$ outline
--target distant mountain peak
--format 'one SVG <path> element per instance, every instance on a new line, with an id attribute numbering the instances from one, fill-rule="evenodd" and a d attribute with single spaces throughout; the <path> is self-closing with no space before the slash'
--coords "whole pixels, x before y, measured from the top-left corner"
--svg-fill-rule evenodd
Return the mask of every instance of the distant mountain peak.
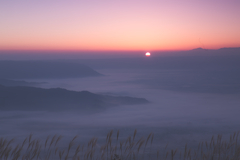
<path id="1" fill-rule="evenodd" d="M 200 47 L 198 48 L 193 49 L 190 51 L 207 51 L 209 49 L 204 49 Z"/>

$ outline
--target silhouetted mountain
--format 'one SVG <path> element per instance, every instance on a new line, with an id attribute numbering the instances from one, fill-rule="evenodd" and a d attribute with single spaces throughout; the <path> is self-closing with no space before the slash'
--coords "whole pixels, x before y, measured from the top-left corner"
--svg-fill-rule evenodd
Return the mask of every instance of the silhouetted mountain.
<path id="1" fill-rule="evenodd" d="M 214 50 L 216 49 L 204 49 L 200 47 L 201 48 L 196 48 L 188 51 L 209 51 L 207 50 L 212 51 L 226 51 L 224 52 L 229 51 L 238 51 L 239 52 L 240 51 L 240 47 L 226 47 L 218 49 Z"/>
<path id="2" fill-rule="evenodd" d="M 16 79 L 37 78 L 72 78 L 83 77 L 96 76 L 100 76 L 101 74 L 92 69 L 91 68 L 81 64 L 77 63 L 73 63 L 58 61 L 1 61 L 0 64 L 0 78 L 12 79 Z"/>
<path id="3" fill-rule="evenodd" d="M 89 110 L 94 110 L 103 109 L 107 107 L 121 105 L 127 105 L 147 103 L 148 101 L 143 98 L 123 97 L 119 96 L 119 97 L 103 95 L 96 94 L 85 91 L 77 92 L 59 88 L 50 89 L 46 89 L 31 87 L 25 87 L 21 86 L 15 87 L 7 87 L 0 85 L 0 110 L 52 110 L 56 111 L 61 110 L 70 110 L 74 109 Z"/>
<path id="4" fill-rule="evenodd" d="M 209 49 L 204 49 L 200 47 L 201 48 L 196 48 L 189 51 L 207 51 Z"/>
<path id="5" fill-rule="evenodd" d="M 236 47 L 238 48 L 222 48 L 214 50 L 215 49 L 208 49 L 198 48 L 187 51 L 188 53 L 192 53 L 194 55 L 200 55 L 215 56 L 220 56 L 218 55 L 224 56 L 222 55 L 227 56 L 238 55 L 239 57 L 240 53 L 240 47 Z M 183 51 L 182 53 L 184 53 Z M 209 52 L 206 52 L 207 51 Z"/>
<path id="6" fill-rule="evenodd" d="M 29 82 L 17 80 L 2 79 L 0 79 L 0 85 L 7 86 L 35 86 L 41 84 L 43 83 L 37 82 Z"/>

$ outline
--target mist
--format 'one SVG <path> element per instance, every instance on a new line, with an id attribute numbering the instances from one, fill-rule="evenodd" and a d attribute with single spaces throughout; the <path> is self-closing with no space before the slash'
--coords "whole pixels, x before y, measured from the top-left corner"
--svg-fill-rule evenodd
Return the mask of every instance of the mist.
<path id="1" fill-rule="evenodd" d="M 124 96 L 140 98 L 144 98 L 150 102 L 145 104 L 123 105 L 116 105 L 97 112 L 86 112 L 67 110 L 61 111 L 56 109 L 55 111 L 1 111 L 0 115 L 1 123 L 1 130 L 0 135 L 4 137 L 23 137 L 32 133 L 36 136 L 44 137 L 55 134 L 62 135 L 68 138 L 79 134 L 80 140 L 86 142 L 93 137 L 98 137 L 103 140 L 109 130 L 120 131 L 120 136 L 123 138 L 132 134 L 137 128 L 139 137 L 147 135 L 152 131 L 155 135 L 155 142 L 158 147 L 162 147 L 169 143 L 171 147 L 183 147 L 187 143 L 193 146 L 204 140 L 210 140 L 211 135 L 222 134 L 226 137 L 234 132 L 239 130 L 240 124 L 240 74 L 240 56 L 235 54 L 226 54 L 214 55 L 216 54 L 187 56 L 188 53 L 177 56 L 128 57 L 112 58 L 66 59 L 57 59 L 58 63 L 64 63 L 70 65 L 85 65 L 103 76 L 96 76 L 72 77 L 66 74 L 62 77 L 23 77 L 18 78 L 8 77 L 1 77 L 17 81 L 23 81 L 27 83 L 37 83 L 37 87 L 46 89 L 55 88 L 62 88 L 71 91 L 88 91 L 95 94 L 113 96 Z M 47 61 L 50 63 L 57 61 L 55 60 Z M 45 61 L 39 59 L 39 63 Z"/>

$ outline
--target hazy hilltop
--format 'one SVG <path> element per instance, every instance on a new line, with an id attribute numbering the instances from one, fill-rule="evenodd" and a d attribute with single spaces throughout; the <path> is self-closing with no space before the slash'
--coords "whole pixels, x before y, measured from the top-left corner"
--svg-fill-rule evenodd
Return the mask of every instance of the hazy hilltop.
<path id="1" fill-rule="evenodd" d="M 65 62 L 59 61 L 0 61 L 0 78 L 9 79 L 31 79 L 44 78 L 77 78 L 82 77 L 97 76 L 101 76 L 101 74 L 89 67 L 78 63 Z"/>
<path id="2" fill-rule="evenodd" d="M 187 51 L 185 51 L 185 54 L 188 55 L 193 55 L 202 56 L 200 55 L 209 56 L 240 56 L 240 47 L 230 48 L 225 47 L 227 48 L 222 48 L 214 50 L 213 49 L 197 48 Z M 184 51 L 182 52 L 183 54 L 184 56 Z"/>
<path id="3" fill-rule="evenodd" d="M 53 111 L 64 110 L 89 110 L 93 109 L 93 111 L 104 109 L 108 107 L 120 105 L 128 105 L 148 103 L 147 99 L 142 98 L 138 98 L 118 96 L 119 97 L 96 94 L 86 91 L 77 92 L 59 88 L 50 89 L 46 89 L 31 87 L 25 87 L 21 86 L 15 87 L 8 87 L 0 85 L 0 110 L 47 110 Z"/>
<path id="4" fill-rule="evenodd" d="M 0 79 L 0 85 L 7 86 L 36 86 L 44 83 L 45 82 L 40 83 L 42 82 L 28 82 L 20 80 L 14 80 L 4 79 Z"/>

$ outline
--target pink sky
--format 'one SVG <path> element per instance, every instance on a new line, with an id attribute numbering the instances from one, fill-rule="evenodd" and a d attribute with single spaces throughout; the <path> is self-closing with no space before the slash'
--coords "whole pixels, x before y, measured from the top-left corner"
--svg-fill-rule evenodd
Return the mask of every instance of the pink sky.
<path id="1" fill-rule="evenodd" d="M 25 0 L 12 0 L 10 1 L 0 1 L 0 50 L 144 50 L 148 51 L 159 50 L 186 50 L 200 47 L 204 48 L 213 49 L 224 47 L 240 47 L 240 0 L 114 0 L 43 0 L 39 1 Z"/>

